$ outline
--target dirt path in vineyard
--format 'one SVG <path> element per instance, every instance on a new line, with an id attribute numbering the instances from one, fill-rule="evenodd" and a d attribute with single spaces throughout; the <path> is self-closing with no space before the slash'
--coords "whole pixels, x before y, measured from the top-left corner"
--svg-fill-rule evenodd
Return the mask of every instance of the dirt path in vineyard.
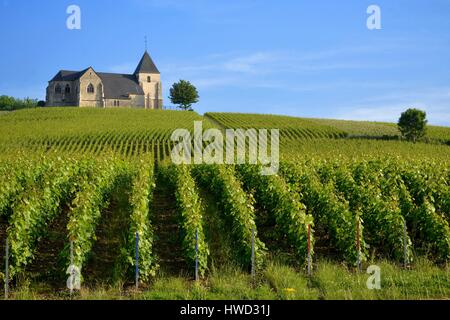
<path id="1" fill-rule="evenodd" d="M 68 215 L 69 209 L 67 205 L 62 208 L 62 210 L 58 217 L 49 225 L 47 233 L 39 242 L 36 249 L 35 258 L 26 271 L 27 275 L 31 278 L 33 283 L 41 283 L 50 288 L 65 289 L 66 280 L 64 259 L 62 258 L 61 254 L 65 246 L 68 245 L 67 232 Z"/>
<path id="2" fill-rule="evenodd" d="M 119 262 L 120 251 L 124 244 L 128 233 L 129 223 L 129 210 L 128 197 L 129 195 L 124 188 L 117 190 L 111 195 L 109 205 L 102 213 L 101 221 L 97 227 L 96 234 L 97 240 L 94 245 L 89 259 L 82 273 L 85 279 L 84 283 L 90 287 L 100 284 L 113 284 L 120 280 L 124 280 L 124 273 Z"/>
<path id="3" fill-rule="evenodd" d="M 152 210 L 154 217 L 153 226 L 154 224 L 155 236 L 154 249 L 160 265 L 161 272 L 168 275 L 175 276 L 182 274 L 186 271 L 186 264 L 182 254 L 180 234 L 180 230 L 177 221 L 177 213 L 175 196 L 166 183 L 163 178 L 159 175 L 157 181 L 152 204 Z"/>
<path id="4" fill-rule="evenodd" d="M 201 200 L 204 206 L 204 215 L 205 225 L 204 230 L 206 238 L 210 251 L 210 255 L 209 259 L 211 268 L 215 268 L 219 269 L 221 266 L 226 265 L 233 264 L 235 257 L 233 250 L 233 242 L 230 233 L 225 230 L 229 230 L 225 220 L 224 215 L 218 207 L 215 197 L 204 188 L 200 186 L 200 192 Z"/>

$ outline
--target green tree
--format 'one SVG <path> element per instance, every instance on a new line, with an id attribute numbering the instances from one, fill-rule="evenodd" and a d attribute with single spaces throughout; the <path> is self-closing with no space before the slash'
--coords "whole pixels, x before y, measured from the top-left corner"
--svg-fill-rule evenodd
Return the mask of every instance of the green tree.
<path id="1" fill-rule="evenodd" d="M 170 97 L 172 103 L 178 105 L 180 109 L 192 111 L 192 104 L 199 102 L 199 95 L 196 87 L 189 82 L 190 81 L 180 80 L 179 82 L 174 84 L 170 90 L 170 94 L 169 99 Z"/>
<path id="2" fill-rule="evenodd" d="M 4 95 L 3 95 L 1 96 L 0 97 L 0 110 L 6 111 L 10 111 L 14 109 L 16 104 L 15 98 Z"/>
<path id="3" fill-rule="evenodd" d="M 416 142 L 419 139 L 425 136 L 426 132 L 426 126 L 428 121 L 426 119 L 426 112 L 421 110 L 415 109 L 408 109 L 407 111 L 403 112 L 400 118 L 398 123 L 398 127 L 403 137 L 410 141 Z"/>
<path id="4" fill-rule="evenodd" d="M 20 110 L 18 109 L 35 108 L 37 105 L 39 100 L 27 98 L 23 99 L 19 99 L 12 97 L 4 95 L 3 95 L 1 96 L 0 97 L 0 110 L 5 111 Z"/>

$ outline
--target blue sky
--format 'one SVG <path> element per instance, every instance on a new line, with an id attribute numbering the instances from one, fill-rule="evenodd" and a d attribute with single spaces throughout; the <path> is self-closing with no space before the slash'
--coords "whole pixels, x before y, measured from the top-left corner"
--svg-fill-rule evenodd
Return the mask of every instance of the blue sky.
<path id="1" fill-rule="evenodd" d="M 92 65 L 96 71 L 132 73 L 144 51 L 144 37 L 148 35 L 150 52 L 162 74 L 166 105 L 170 105 L 167 92 L 172 83 L 180 79 L 189 80 L 198 87 L 202 100 L 196 107 L 197 112 L 220 111 L 283 114 L 296 116 L 363 120 L 396 121 L 403 110 L 412 106 L 427 110 L 430 123 L 450 126 L 450 0 L 348 0 L 344 1 L 326 0 L 305 1 L 297 0 L 80 0 L 30 0 L 26 1 L 0 0 L 0 94 L 44 99 L 47 82 L 61 69 L 80 70 Z M 366 26 L 368 5 L 377 4 L 381 9 L 382 30 L 369 30 Z M 81 30 L 66 29 L 67 7 L 74 4 L 81 8 Z"/>

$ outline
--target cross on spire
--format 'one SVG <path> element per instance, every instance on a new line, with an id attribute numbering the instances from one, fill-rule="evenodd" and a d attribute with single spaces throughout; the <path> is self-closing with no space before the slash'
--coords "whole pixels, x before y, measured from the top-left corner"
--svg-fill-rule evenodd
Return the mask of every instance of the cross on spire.
<path id="1" fill-rule="evenodd" d="M 147 44 L 147 36 L 145 36 L 145 51 L 148 51 Z"/>

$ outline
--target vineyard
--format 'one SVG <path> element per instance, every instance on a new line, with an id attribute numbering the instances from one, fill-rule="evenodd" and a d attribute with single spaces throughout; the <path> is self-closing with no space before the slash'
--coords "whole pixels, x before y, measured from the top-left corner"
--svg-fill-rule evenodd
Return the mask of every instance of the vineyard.
<path id="1" fill-rule="evenodd" d="M 1 267 L 0 284 L 7 282 L 16 298 L 34 283 L 46 284 L 36 289 L 38 295 L 67 298 L 67 271 L 73 266 L 79 268 L 82 290 L 94 290 L 99 285 L 120 283 L 125 292 L 134 290 L 137 275 L 143 298 L 205 299 L 210 298 L 326 299 L 331 298 L 448 298 L 450 294 L 450 177 L 449 146 L 421 143 L 416 146 L 404 142 L 347 139 L 348 131 L 335 125 L 286 117 L 259 118 L 252 115 L 210 114 L 204 117 L 192 112 L 79 109 L 62 108 L 19 112 L 1 116 L 0 139 L 0 260 L 4 263 L 8 246 L 8 273 Z M 262 176 L 258 165 L 209 165 L 175 166 L 167 156 L 171 149 L 170 134 L 177 127 L 193 130 L 193 121 L 203 121 L 205 128 L 280 128 L 283 148 L 279 175 Z M 379 263 L 387 274 L 382 283 L 387 291 L 366 293 L 363 269 Z M 338 295 L 335 283 L 343 283 L 345 293 Z"/>
<path id="2" fill-rule="evenodd" d="M 128 157 L 137 156 L 144 153 L 154 154 L 157 159 L 162 160 L 169 154 L 173 144 L 170 139 L 172 132 L 179 128 L 193 130 L 195 121 L 203 121 L 203 126 L 206 130 L 212 126 L 198 114 L 191 112 L 131 110 L 123 109 L 104 110 L 100 109 L 56 108 L 55 109 L 29 110 L 9 114 L 2 119 L 0 145 L 0 150 L 3 154 L 11 153 L 17 150 L 25 150 L 29 152 L 52 152 L 57 153 L 62 152 L 72 155 L 86 154 L 93 155 L 100 155 L 108 152 Z"/>
<path id="3" fill-rule="evenodd" d="M 396 140 L 400 139 L 398 130 L 396 124 L 390 123 L 340 120 L 336 120 L 305 118 L 298 118 L 285 116 L 271 115 L 245 114 L 229 113 L 205 113 L 206 117 L 214 120 L 219 126 L 227 128 L 278 128 L 283 131 L 285 140 L 309 139 L 324 138 L 356 138 L 373 139 Z M 448 143 L 450 140 L 450 131 L 448 127 L 429 126 L 427 132 L 427 141 L 439 143 Z"/>

